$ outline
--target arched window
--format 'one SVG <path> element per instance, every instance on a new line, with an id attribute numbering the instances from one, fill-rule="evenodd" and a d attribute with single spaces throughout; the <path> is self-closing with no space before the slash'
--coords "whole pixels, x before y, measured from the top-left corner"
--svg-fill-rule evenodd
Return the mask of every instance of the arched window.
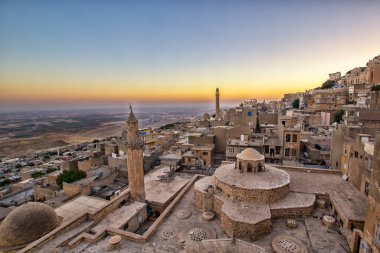
<path id="1" fill-rule="evenodd" d="M 247 172 L 252 172 L 252 168 L 253 170 L 252 166 L 252 165 L 253 164 L 249 163 L 247 165 Z"/>

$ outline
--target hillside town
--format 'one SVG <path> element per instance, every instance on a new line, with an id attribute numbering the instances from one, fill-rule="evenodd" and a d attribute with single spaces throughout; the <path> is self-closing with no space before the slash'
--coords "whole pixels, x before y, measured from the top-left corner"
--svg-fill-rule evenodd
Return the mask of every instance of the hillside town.
<path id="1" fill-rule="evenodd" d="M 338 72 L 330 74 L 325 82 L 315 89 L 286 94 L 278 101 L 245 100 L 231 108 L 222 107 L 224 90 L 215 89 L 215 111 L 205 113 L 190 121 L 182 121 L 154 127 L 141 128 L 131 105 L 121 136 L 113 136 L 84 143 L 51 149 L 13 159 L 1 158 L 0 171 L 0 252 L 7 252 L 352 252 L 373 253 L 380 252 L 380 56 L 376 56 L 363 67 L 356 67 L 344 74 Z M 46 221 L 34 225 L 23 216 Z"/>

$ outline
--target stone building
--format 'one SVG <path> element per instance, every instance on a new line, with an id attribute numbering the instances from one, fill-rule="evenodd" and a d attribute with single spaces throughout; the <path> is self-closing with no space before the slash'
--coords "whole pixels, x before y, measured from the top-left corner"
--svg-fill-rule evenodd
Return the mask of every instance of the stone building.
<path id="1" fill-rule="evenodd" d="M 373 162 L 369 164 L 372 167 L 370 173 L 370 179 L 368 189 L 368 208 L 365 221 L 363 233 L 358 232 L 360 239 L 358 239 L 358 245 L 363 253 L 370 252 L 376 253 L 380 252 L 380 186 L 380 133 L 376 133 L 376 139 L 375 144 L 373 150 Z"/>
<path id="2" fill-rule="evenodd" d="M 329 80 L 335 81 L 341 78 L 341 73 L 340 72 L 337 72 L 329 74 Z"/>
<path id="3" fill-rule="evenodd" d="M 256 240 L 271 232 L 272 222 L 272 218 L 285 218 L 307 216 L 311 216 L 316 196 L 312 194 L 290 193 L 290 176 L 286 171 L 264 164 L 265 157 L 251 147 L 238 154 L 235 163 L 226 162 L 219 167 L 215 172 L 213 176 L 205 177 L 195 183 L 194 204 L 199 210 L 215 212 L 220 219 L 222 228 L 226 232 L 228 236 L 252 240 Z"/>
<path id="4" fill-rule="evenodd" d="M 380 56 L 377 56 L 373 58 L 375 59 L 370 60 L 367 64 L 368 74 L 368 82 L 373 84 L 380 83 Z"/>

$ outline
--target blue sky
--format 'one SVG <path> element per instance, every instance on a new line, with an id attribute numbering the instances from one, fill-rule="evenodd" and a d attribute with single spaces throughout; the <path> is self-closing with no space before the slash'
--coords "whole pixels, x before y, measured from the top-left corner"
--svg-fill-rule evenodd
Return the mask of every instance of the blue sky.
<path id="1" fill-rule="evenodd" d="M 223 98 L 236 99 L 240 97 L 279 98 L 282 93 L 300 91 L 314 87 L 327 78 L 328 73 L 335 71 L 346 71 L 367 61 L 380 53 L 380 38 L 379 19 L 380 1 L 291 1 L 93 1 L 4 1 L 0 1 L 0 92 L 0 100 L 9 101 L 19 100 L 37 102 L 54 100 L 73 101 L 167 100 L 177 97 L 184 100 L 205 100 L 217 86 L 221 87 Z M 153 89 L 157 94 L 147 96 Z"/>

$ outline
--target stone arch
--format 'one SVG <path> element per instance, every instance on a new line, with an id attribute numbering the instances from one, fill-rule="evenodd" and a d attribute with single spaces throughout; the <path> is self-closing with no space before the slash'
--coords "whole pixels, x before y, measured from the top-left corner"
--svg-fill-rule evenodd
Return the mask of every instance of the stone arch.
<path id="1" fill-rule="evenodd" d="M 248 163 L 247 166 L 247 172 L 253 172 L 253 167 L 251 163 Z"/>

